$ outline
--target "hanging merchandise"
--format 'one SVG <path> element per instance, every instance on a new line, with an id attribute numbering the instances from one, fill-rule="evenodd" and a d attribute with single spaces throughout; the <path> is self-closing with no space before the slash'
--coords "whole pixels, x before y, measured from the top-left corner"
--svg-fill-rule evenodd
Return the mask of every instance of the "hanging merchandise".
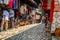
<path id="1" fill-rule="evenodd" d="M 21 15 L 22 14 L 24 14 L 24 6 L 23 4 L 20 8 Z"/>
<path id="2" fill-rule="evenodd" d="M 42 3 L 43 4 L 42 7 L 43 10 L 47 10 L 47 0 L 43 0 Z"/>
<path id="3" fill-rule="evenodd" d="M 53 22 L 53 18 L 54 8 L 54 0 L 51 0 L 51 4 L 50 13 L 50 22 L 52 23 Z M 53 24 L 52 26 L 54 27 L 51 27 L 51 33 L 52 33 L 56 32 L 54 31 L 55 29 L 55 25 Z M 52 28 L 53 28 L 53 29 L 52 30 Z"/>
<path id="4" fill-rule="evenodd" d="M 50 9 L 51 4 L 51 0 L 49 0 L 47 1 L 48 5 L 47 3 L 47 8 Z"/>
<path id="5" fill-rule="evenodd" d="M 9 0 L 4 0 L 4 4 L 9 4 Z"/>
<path id="6" fill-rule="evenodd" d="M 9 5 L 11 9 L 13 6 L 14 0 L 9 0 Z"/>
<path id="7" fill-rule="evenodd" d="M 54 12 L 53 15 L 53 21 L 51 27 L 51 32 L 54 32 L 56 37 L 60 37 L 60 12 Z"/>
<path id="8" fill-rule="evenodd" d="M 60 1 L 58 0 L 54 0 L 54 8 L 53 15 L 53 19 L 51 27 L 51 32 L 54 32 L 56 37 L 60 37 L 60 13 L 59 9 L 60 9 L 59 7 L 60 3 L 59 4 Z"/>
<path id="9" fill-rule="evenodd" d="M 55 35 L 56 37 L 60 37 L 60 11 L 59 11 L 59 3 L 60 1 L 59 0 L 54 0 L 54 2 L 52 2 L 54 4 L 54 6 L 52 5 L 52 7 L 51 7 L 52 9 L 51 9 L 50 17 L 52 17 L 50 18 L 50 22 L 52 22 L 52 24 L 51 24 L 51 33 L 55 33 Z M 53 6 L 54 8 L 52 8 Z M 53 1 L 53 0 L 52 0 Z"/>
<path id="10" fill-rule="evenodd" d="M 51 0 L 51 4 L 50 13 L 50 21 L 52 24 L 53 19 L 53 15 L 54 7 L 54 0 Z"/>
<path id="11" fill-rule="evenodd" d="M 16 7 L 17 9 L 19 4 L 17 3 L 20 1 L 16 0 Z"/>
<path id="12" fill-rule="evenodd" d="M 3 4 L 4 0 L 0 0 L 0 3 Z"/>
<path id="13" fill-rule="evenodd" d="M 54 4 L 54 11 L 57 12 L 59 11 L 59 5 L 58 1 L 55 1 Z"/>
<path id="14" fill-rule="evenodd" d="M 16 8 L 17 4 L 16 5 L 16 0 L 14 0 L 14 2 L 13 7 Z"/>

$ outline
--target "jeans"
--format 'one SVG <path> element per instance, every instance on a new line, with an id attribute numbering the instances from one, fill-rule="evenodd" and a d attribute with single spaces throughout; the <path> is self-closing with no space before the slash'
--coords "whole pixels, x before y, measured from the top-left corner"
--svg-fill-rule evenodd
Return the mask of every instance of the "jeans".
<path id="1" fill-rule="evenodd" d="M 10 20 L 11 27 L 14 28 L 14 17 L 11 17 Z"/>

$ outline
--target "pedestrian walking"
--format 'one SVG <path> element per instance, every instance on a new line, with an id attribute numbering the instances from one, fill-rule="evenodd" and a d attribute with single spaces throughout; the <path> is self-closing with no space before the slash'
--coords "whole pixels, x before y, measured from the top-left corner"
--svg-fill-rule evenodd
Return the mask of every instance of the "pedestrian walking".
<path id="1" fill-rule="evenodd" d="M 3 17 L 1 27 L 1 31 L 2 31 L 4 27 L 4 23 L 6 23 L 5 31 L 6 30 L 8 29 L 8 25 L 9 17 L 9 9 L 8 11 L 9 8 L 7 4 L 6 7 L 3 11 Z"/>
<path id="2" fill-rule="evenodd" d="M 9 16 L 11 27 L 14 28 L 14 14 L 15 16 L 14 10 L 10 8 L 9 12 Z"/>

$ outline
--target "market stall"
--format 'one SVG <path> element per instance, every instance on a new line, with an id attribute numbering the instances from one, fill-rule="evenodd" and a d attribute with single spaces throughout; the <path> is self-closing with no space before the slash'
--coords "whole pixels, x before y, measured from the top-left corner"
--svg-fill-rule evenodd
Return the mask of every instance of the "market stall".
<path id="1" fill-rule="evenodd" d="M 51 33 L 55 33 L 55 36 L 58 37 L 60 36 L 60 10 L 59 12 L 60 6 L 59 7 L 60 3 L 60 0 L 52 0 L 51 8 L 50 17 L 50 22 L 52 23 L 51 28 Z"/>

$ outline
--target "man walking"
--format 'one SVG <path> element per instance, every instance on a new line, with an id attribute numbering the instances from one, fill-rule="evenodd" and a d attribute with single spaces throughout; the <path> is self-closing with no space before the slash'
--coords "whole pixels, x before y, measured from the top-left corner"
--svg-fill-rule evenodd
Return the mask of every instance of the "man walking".
<path id="1" fill-rule="evenodd" d="M 1 26 L 1 30 L 2 32 L 4 23 L 6 23 L 5 31 L 6 29 L 7 31 L 8 27 L 9 15 L 8 6 L 5 7 L 7 8 L 3 10 L 3 17 Z"/>
<path id="2" fill-rule="evenodd" d="M 14 28 L 14 10 L 12 9 L 11 8 L 9 12 L 10 12 L 9 14 L 10 16 L 9 15 L 11 27 Z"/>

